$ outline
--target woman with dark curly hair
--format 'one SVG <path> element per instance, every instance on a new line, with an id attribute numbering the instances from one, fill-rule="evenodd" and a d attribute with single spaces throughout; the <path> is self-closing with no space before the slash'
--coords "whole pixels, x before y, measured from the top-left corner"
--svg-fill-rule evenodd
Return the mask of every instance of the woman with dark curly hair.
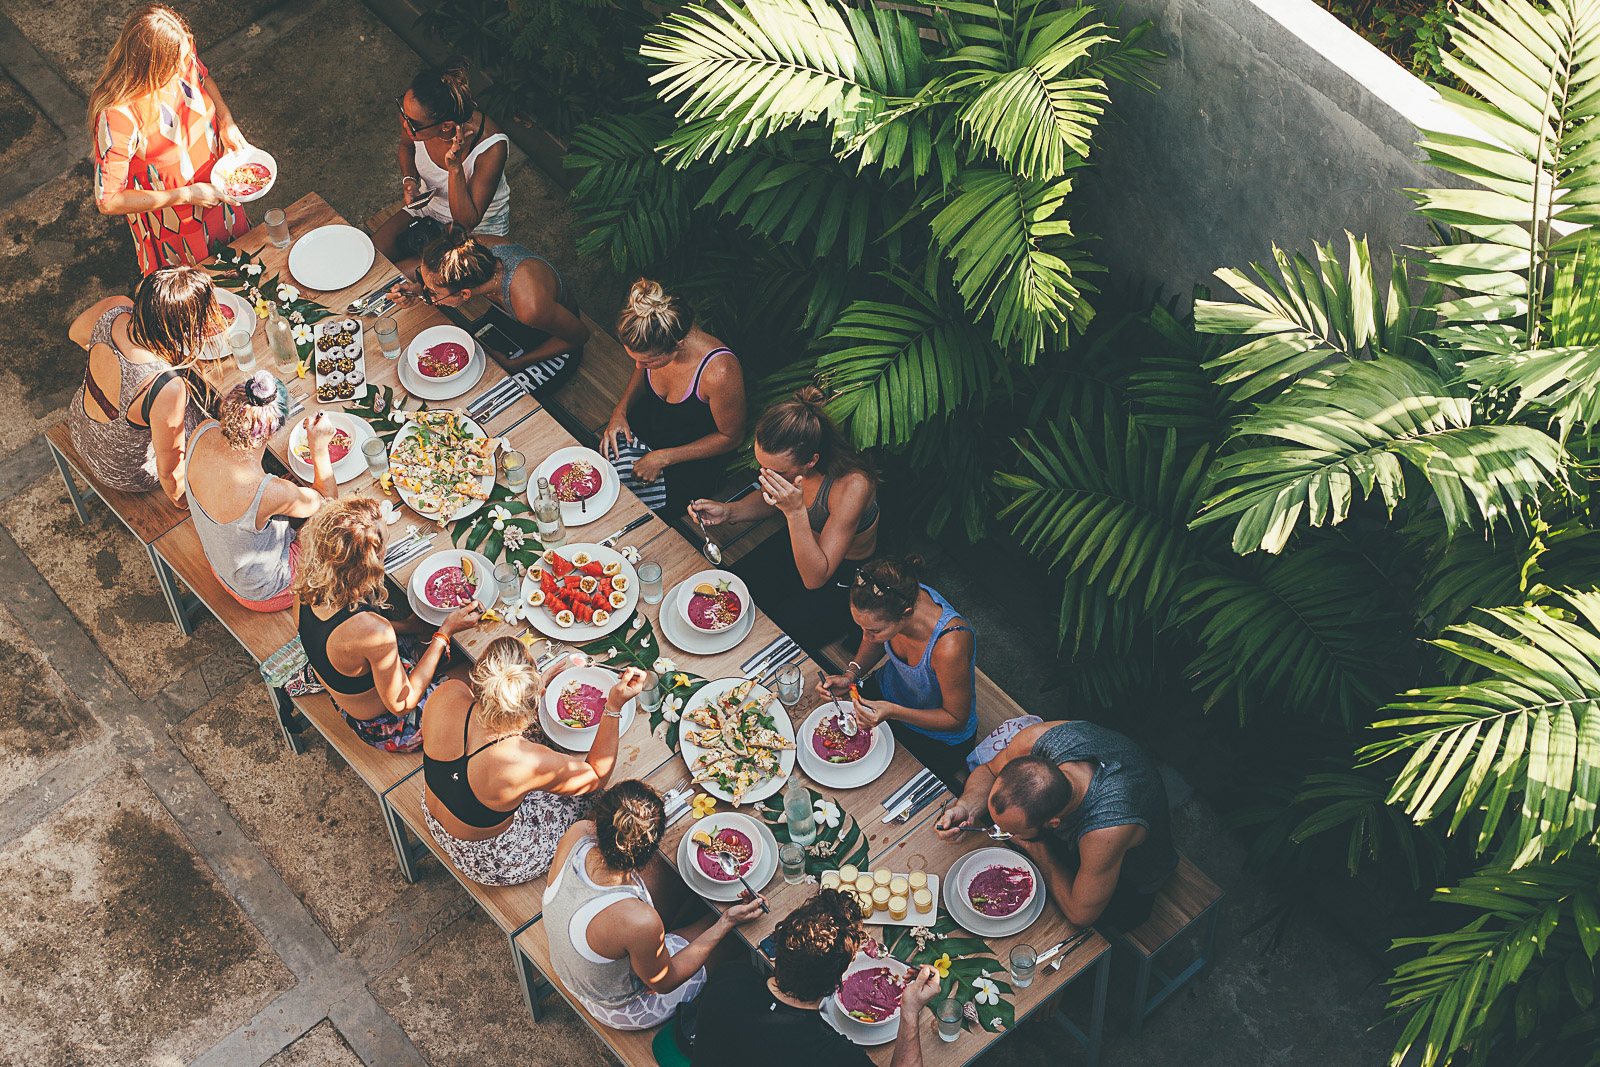
<path id="1" fill-rule="evenodd" d="M 820 1064 L 865 1067 L 873 1063 L 865 1052 L 831 1027 L 820 1015 L 820 1002 L 835 990 L 866 937 L 857 904 L 836 890 L 823 889 L 793 911 L 775 927 L 774 976 L 764 979 L 746 962 L 719 968 L 698 1000 L 693 1051 L 694 1067 L 717 1067 L 750 1059 L 756 1049 L 763 1067 L 816 1067 Z M 936 969 L 923 965 L 904 988 L 892 1067 L 921 1067 L 921 1010 L 941 989 Z"/>
<path id="2" fill-rule="evenodd" d="M 591 819 L 574 824 L 559 844 L 551 870 L 556 871 L 544 896 L 544 914 L 555 973 L 592 1016 L 606 1025 L 621 1030 L 646 1030 L 669 1019 L 680 1003 L 693 999 L 706 982 L 706 960 L 735 926 L 761 916 L 761 898 L 735 903 L 718 917 L 706 916 L 684 928 L 669 933 L 655 901 L 680 896 L 683 887 L 661 861 L 653 859 L 665 829 L 664 804 L 658 792 L 640 780 L 626 780 L 611 788 L 596 802 Z"/>

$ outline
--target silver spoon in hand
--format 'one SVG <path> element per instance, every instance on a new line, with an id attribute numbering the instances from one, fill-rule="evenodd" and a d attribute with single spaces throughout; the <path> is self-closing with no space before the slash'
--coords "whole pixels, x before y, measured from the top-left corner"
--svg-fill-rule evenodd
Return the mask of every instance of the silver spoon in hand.
<path id="1" fill-rule="evenodd" d="M 722 561 L 722 553 L 720 547 L 711 539 L 698 515 L 691 512 L 692 517 L 699 528 L 704 539 L 703 554 L 713 564 L 720 565 Z"/>
<path id="2" fill-rule="evenodd" d="M 726 852 L 717 852 L 716 858 L 724 873 L 730 876 L 737 876 L 742 887 L 751 894 L 752 898 L 759 900 L 759 896 L 739 872 L 736 860 Z M 770 914 L 770 909 L 764 901 L 760 901 L 763 913 Z"/>

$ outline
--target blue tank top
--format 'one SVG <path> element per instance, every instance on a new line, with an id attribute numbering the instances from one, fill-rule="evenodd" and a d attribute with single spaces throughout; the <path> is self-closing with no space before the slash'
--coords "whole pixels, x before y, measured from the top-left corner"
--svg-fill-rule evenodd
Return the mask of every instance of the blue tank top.
<path id="1" fill-rule="evenodd" d="M 492 254 L 501 261 L 502 271 L 502 304 L 507 312 L 511 313 L 511 302 L 510 289 L 514 273 L 526 259 L 535 259 L 549 266 L 557 278 L 558 286 L 557 303 L 567 306 L 567 295 L 564 280 L 559 270 L 545 258 L 519 244 L 508 243 L 483 246 Z"/>
<path id="2" fill-rule="evenodd" d="M 918 663 L 912 664 L 900 659 L 889 644 L 884 647 L 889 668 L 882 673 L 880 687 L 885 698 L 893 703 L 916 709 L 936 709 L 944 706 L 941 687 L 931 661 L 934 645 L 948 633 L 964 632 L 976 633 L 964 624 L 951 625 L 951 620 L 959 614 L 939 593 L 926 585 L 920 586 L 941 609 L 940 617 Z M 935 732 L 902 721 L 899 725 L 947 744 L 963 742 L 974 735 L 976 727 L 975 700 L 975 646 L 974 661 L 969 664 L 969 681 L 973 682 L 973 702 L 963 726 L 955 731 Z"/>

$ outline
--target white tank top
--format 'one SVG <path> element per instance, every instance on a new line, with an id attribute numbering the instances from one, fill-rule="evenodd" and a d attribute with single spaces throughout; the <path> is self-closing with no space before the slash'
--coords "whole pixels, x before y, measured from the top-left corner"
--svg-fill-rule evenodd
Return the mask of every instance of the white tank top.
<path id="1" fill-rule="evenodd" d="M 429 155 L 425 142 L 417 141 L 413 145 L 416 169 L 428 189 L 434 193 L 433 198 L 419 209 L 409 209 L 413 215 L 427 215 L 447 226 L 454 221 L 450 208 L 449 191 L 449 171 L 435 163 Z M 504 237 L 509 232 L 509 186 L 502 170 L 495 193 L 473 232 Z M 509 143 L 506 135 L 501 133 L 485 137 L 464 160 L 463 172 L 470 181 L 479 157 L 488 149 L 497 143 Z"/>

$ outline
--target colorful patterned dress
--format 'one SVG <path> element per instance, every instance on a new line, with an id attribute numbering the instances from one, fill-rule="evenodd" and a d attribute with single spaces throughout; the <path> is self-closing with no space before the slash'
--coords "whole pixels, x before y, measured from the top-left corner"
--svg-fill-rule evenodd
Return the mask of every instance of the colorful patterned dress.
<path id="1" fill-rule="evenodd" d="M 127 188 L 161 191 L 209 181 L 213 163 L 223 154 L 211 100 L 202 89 L 208 70 L 197 57 L 167 85 L 152 94 L 100 112 L 95 124 L 96 196 L 99 203 Z M 242 209 L 224 203 L 207 209 L 184 204 L 126 216 L 134 236 L 141 271 L 147 274 L 162 267 L 201 263 L 218 247 L 245 233 L 250 225 Z"/>

